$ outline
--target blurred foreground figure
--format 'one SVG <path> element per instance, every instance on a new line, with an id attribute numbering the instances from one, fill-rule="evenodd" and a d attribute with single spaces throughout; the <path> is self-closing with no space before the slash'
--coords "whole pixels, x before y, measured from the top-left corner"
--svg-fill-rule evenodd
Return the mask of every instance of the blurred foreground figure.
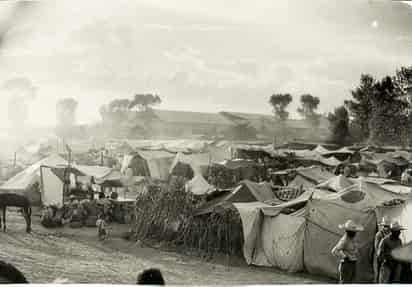
<path id="1" fill-rule="evenodd" d="M 26 279 L 24 275 L 15 267 L 14 266 L 3 261 L 0 261 L 0 284 L 22 284 L 29 283 Z"/>
<path id="2" fill-rule="evenodd" d="M 153 269 L 147 269 L 138 275 L 137 282 L 138 285 L 165 285 L 165 284 L 161 271 L 158 269 L 151 268 Z"/>

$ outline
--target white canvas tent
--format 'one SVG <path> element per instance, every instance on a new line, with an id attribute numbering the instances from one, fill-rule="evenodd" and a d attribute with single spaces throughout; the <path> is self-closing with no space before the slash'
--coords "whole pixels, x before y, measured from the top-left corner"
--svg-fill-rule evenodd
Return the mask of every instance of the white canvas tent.
<path id="1" fill-rule="evenodd" d="M 50 205 L 54 205 L 62 208 L 64 199 L 63 197 L 64 187 L 64 183 L 60 177 L 54 172 L 52 167 L 48 166 L 41 166 L 40 170 L 41 178 L 41 198 L 42 204 L 46 206 Z"/>
<path id="2" fill-rule="evenodd" d="M 186 155 L 182 153 L 178 153 L 174 159 L 169 171 L 170 174 L 179 162 L 180 163 L 181 163 L 189 165 L 192 169 L 195 175 L 197 174 L 201 174 L 204 169 L 208 167 L 211 163 L 211 158 L 210 153 L 203 153 Z"/>
<path id="3" fill-rule="evenodd" d="M 203 195 L 207 193 L 213 189 L 213 188 L 204 178 L 201 174 L 196 174 L 191 180 L 187 182 L 185 187 L 187 192 L 190 192 L 196 195 Z"/>
<path id="4" fill-rule="evenodd" d="M 5 191 L 12 191 L 14 192 L 27 190 L 31 185 L 37 182 L 40 182 L 40 166 L 64 166 L 68 164 L 67 161 L 58 155 L 51 155 L 43 159 L 30 166 L 7 181 L 0 187 L 0 190 Z"/>

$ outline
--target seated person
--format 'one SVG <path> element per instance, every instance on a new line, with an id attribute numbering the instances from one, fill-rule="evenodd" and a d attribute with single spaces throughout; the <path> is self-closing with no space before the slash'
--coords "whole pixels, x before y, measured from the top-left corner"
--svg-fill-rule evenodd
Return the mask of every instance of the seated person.
<path id="1" fill-rule="evenodd" d="M 147 269 L 142 272 L 138 275 L 137 281 L 137 285 L 165 285 L 165 281 L 164 280 L 161 272 L 159 269 L 151 268 L 152 269 Z"/>

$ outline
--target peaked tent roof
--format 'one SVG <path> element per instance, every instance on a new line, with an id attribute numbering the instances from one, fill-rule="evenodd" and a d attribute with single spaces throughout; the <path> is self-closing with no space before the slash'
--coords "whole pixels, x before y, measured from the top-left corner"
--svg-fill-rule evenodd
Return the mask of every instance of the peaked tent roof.
<path id="1" fill-rule="evenodd" d="M 77 165 L 72 166 L 82 173 L 88 176 L 92 176 L 96 179 L 100 179 L 105 177 L 111 173 L 112 171 L 112 169 L 107 167 L 97 166 Z"/>
<path id="2" fill-rule="evenodd" d="M 327 180 L 335 176 L 334 175 L 334 174 L 321 167 L 317 166 L 312 166 L 310 167 L 297 169 L 296 172 L 304 177 L 317 183 L 318 184 Z"/>
<path id="3" fill-rule="evenodd" d="M 326 154 L 330 152 L 331 151 L 327 149 L 320 145 L 319 145 L 312 151 L 316 152 L 321 155 Z"/>
<path id="4" fill-rule="evenodd" d="M 173 172 L 172 171 L 179 162 L 184 163 L 190 165 L 194 172 L 195 173 L 200 173 L 201 171 L 201 167 L 208 166 L 211 164 L 211 157 L 210 153 L 203 153 L 186 155 L 182 153 L 177 153 L 170 168 L 170 172 Z"/>
<path id="5" fill-rule="evenodd" d="M 342 206 L 357 210 L 364 210 L 373 209 L 381 205 L 385 202 L 395 199 L 404 199 L 404 200 L 412 198 L 412 195 L 397 194 L 385 189 L 380 186 L 376 184 L 372 183 L 366 181 L 361 178 L 358 182 L 351 186 L 335 194 L 329 196 L 325 196 L 323 199 L 336 204 Z"/>
<path id="6" fill-rule="evenodd" d="M 199 215 L 206 214 L 212 212 L 215 208 L 220 207 L 224 207 L 229 206 L 233 203 L 238 202 L 269 202 L 271 203 L 276 202 L 279 204 L 283 202 L 277 198 L 275 194 L 272 190 L 270 184 L 265 182 L 261 183 L 256 183 L 249 180 L 245 180 L 240 182 L 240 183 L 235 189 L 230 192 L 225 192 L 220 196 L 210 201 L 199 207 L 195 215 Z"/>
<path id="7" fill-rule="evenodd" d="M 31 185 L 35 183 L 40 177 L 40 166 L 49 166 L 53 167 L 64 166 L 68 164 L 68 162 L 57 154 L 53 154 L 41 160 L 30 166 L 7 181 L 0 187 L 0 190 L 25 190 Z"/>
<path id="8" fill-rule="evenodd" d="M 204 179 L 204 178 L 201 174 L 197 174 L 191 180 L 186 183 L 186 190 L 196 195 L 203 195 L 207 193 L 214 188 Z"/>
<path id="9" fill-rule="evenodd" d="M 332 167 L 340 165 L 342 162 L 333 156 L 332 156 L 328 158 L 321 157 L 319 160 L 322 164 L 324 164 L 328 166 L 332 166 Z"/>
<path id="10" fill-rule="evenodd" d="M 349 187 L 350 185 L 351 187 L 354 183 L 354 182 L 343 175 L 339 175 L 334 177 L 333 177 L 326 181 L 316 186 L 317 187 L 315 188 L 332 190 L 337 192 Z"/>

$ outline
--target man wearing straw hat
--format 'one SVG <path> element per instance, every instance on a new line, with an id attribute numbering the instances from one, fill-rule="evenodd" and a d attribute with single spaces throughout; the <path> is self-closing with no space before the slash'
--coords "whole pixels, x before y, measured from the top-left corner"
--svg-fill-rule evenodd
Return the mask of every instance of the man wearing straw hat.
<path id="1" fill-rule="evenodd" d="M 381 223 L 378 224 L 379 228 L 379 230 L 375 236 L 374 248 L 374 257 L 373 266 L 375 283 L 378 283 L 379 277 L 380 262 L 378 259 L 378 252 L 379 246 L 381 242 L 386 236 L 390 234 L 390 224 L 389 220 L 385 217 L 383 217 Z"/>
<path id="2" fill-rule="evenodd" d="M 401 231 L 405 229 L 397 222 L 393 222 L 390 226 L 390 234 L 383 239 L 380 244 L 378 250 L 378 258 L 381 263 L 379 274 L 379 283 L 395 283 L 400 282 L 401 272 L 401 266 L 400 262 L 395 259 L 392 255 L 393 250 L 402 246 L 402 242 L 400 238 Z"/>
<path id="3" fill-rule="evenodd" d="M 344 224 L 339 225 L 339 228 L 345 230 L 345 234 L 339 241 L 336 246 L 332 250 L 332 254 L 336 257 L 340 259 L 339 269 L 339 279 L 340 283 L 344 284 L 353 283 L 356 277 L 356 266 L 360 255 L 358 245 L 355 239 L 357 232 L 363 231 L 363 227 L 357 224 L 353 220 L 349 220 Z"/>

